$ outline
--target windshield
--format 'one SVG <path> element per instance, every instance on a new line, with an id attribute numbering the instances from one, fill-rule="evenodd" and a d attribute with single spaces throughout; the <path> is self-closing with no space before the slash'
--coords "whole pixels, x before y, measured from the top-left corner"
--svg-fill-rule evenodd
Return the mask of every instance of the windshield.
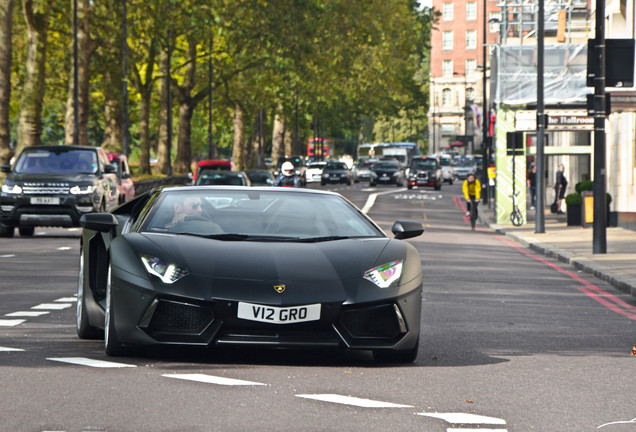
<path id="1" fill-rule="evenodd" d="M 219 171 L 207 170 L 202 172 L 196 181 L 195 185 L 245 185 L 245 181 L 241 174 L 225 171 Z"/>
<path id="2" fill-rule="evenodd" d="M 440 163 L 441 166 L 450 166 L 451 164 L 451 159 L 449 158 L 441 158 Z"/>
<path id="3" fill-rule="evenodd" d="M 397 163 L 389 162 L 379 162 L 374 165 L 374 169 L 379 170 L 396 170 L 398 169 L 398 165 Z"/>
<path id="4" fill-rule="evenodd" d="M 461 159 L 456 162 L 456 166 L 465 167 L 471 167 L 475 165 L 475 161 L 471 159 Z"/>
<path id="5" fill-rule="evenodd" d="M 297 193 L 276 189 L 268 191 L 238 189 L 236 190 L 205 188 L 198 190 L 164 191 L 147 218 L 139 229 L 140 232 L 159 232 L 200 236 L 213 236 L 219 240 L 240 241 L 246 240 L 265 241 L 292 241 L 296 240 L 373 237 L 385 237 L 378 227 L 340 195 L 326 195 L 310 193 Z"/>
<path id="6" fill-rule="evenodd" d="M 32 150 L 22 153 L 17 162 L 15 168 L 15 173 L 34 173 L 57 174 L 89 174 L 96 173 L 98 168 L 97 153 L 90 150 L 66 150 L 61 148 L 56 150 L 42 149 Z"/>
<path id="7" fill-rule="evenodd" d="M 437 163 L 435 160 L 431 159 L 426 159 L 428 160 L 421 160 L 413 161 L 411 168 L 414 169 L 427 170 L 432 169 L 436 169 L 437 167 Z"/>
<path id="8" fill-rule="evenodd" d="M 344 163 L 333 163 L 333 162 L 326 165 L 325 169 L 334 170 L 346 170 L 348 169 L 346 164 Z"/>

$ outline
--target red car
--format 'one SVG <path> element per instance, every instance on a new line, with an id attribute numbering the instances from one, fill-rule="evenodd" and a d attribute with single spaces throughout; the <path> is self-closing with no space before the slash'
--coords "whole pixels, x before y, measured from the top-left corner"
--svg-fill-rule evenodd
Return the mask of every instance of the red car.
<path id="1" fill-rule="evenodd" d="M 121 154 L 113 153 L 108 154 L 109 159 L 117 168 L 117 176 L 119 187 L 119 198 L 118 200 L 120 204 L 130 200 L 135 197 L 135 188 L 130 167 L 126 156 Z"/>
<path id="2" fill-rule="evenodd" d="M 234 162 L 230 160 L 220 160 L 203 160 L 197 163 L 192 180 L 192 184 L 195 184 L 197 179 L 200 175 L 202 171 L 209 170 L 233 171 L 237 171 Z"/>

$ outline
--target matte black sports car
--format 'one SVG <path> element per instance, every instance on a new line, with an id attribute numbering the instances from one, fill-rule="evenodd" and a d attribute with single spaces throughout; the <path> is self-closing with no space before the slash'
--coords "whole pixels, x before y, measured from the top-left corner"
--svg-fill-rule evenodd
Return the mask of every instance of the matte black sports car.
<path id="1" fill-rule="evenodd" d="M 293 348 L 322 348 L 372 350 L 376 359 L 384 361 L 411 362 L 416 358 L 419 340 L 422 282 L 422 273 L 419 255 L 413 245 L 399 240 L 420 235 L 424 230 L 419 222 L 399 221 L 392 226 L 395 239 L 388 238 L 379 227 L 339 194 L 314 190 L 259 187 L 187 186 L 154 189 L 109 212 L 83 215 L 77 306 L 77 332 L 80 338 L 104 338 L 107 355 L 121 355 L 147 346 L 177 344 L 213 347 L 229 345 L 246 345 Z"/>

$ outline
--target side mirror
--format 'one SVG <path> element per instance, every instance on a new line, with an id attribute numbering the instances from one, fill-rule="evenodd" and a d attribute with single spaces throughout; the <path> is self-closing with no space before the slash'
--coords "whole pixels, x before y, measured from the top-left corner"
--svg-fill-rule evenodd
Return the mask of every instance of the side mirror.
<path id="1" fill-rule="evenodd" d="M 113 214 L 109 213 L 86 213 L 80 217 L 80 221 L 79 222 L 82 227 L 90 230 L 102 232 L 109 232 L 118 226 L 118 222 L 116 218 Z"/>
<path id="2" fill-rule="evenodd" d="M 396 221 L 392 227 L 392 231 L 395 236 L 395 238 L 400 240 L 405 239 L 416 237 L 420 235 L 424 232 L 424 228 L 421 223 L 414 221 Z"/>
<path id="3" fill-rule="evenodd" d="M 117 167 L 116 165 L 108 164 L 110 165 L 105 165 L 104 173 L 117 173 Z"/>
<path id="4" fill-rule="evenodd" d="M 11 172 L 11 168 L 10 164 L 4 164 L 0 165 L 0 171 L 2 172 L 9 173 Z"/>

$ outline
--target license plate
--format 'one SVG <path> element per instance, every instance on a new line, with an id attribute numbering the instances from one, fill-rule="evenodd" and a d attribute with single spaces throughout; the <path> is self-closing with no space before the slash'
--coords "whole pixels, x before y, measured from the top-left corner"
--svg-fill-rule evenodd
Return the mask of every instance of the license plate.
<path id="1" fill-rule="evenodd" d="M 254 321 L 278 324 L 290 324 L 302 322 L 316 321 L 320 319 L 321 304 L 304 305 L 289 307 L 278 307 L 239 302 L 238 307 L 237 317 L 243 319 Z"/>
<path id="2" fill-rule="evenodd" d="M 389 175 L 384 174 L 380 177 L 384 179 L 389 177 L 387 176 Z"/>
<path id="3" fill-rule="evenodd" d="M 60 198 L 58 197 L 34 197 L 30 198 L 30 203 L 36 205 L 59 205 L 60 203 Z"/>

